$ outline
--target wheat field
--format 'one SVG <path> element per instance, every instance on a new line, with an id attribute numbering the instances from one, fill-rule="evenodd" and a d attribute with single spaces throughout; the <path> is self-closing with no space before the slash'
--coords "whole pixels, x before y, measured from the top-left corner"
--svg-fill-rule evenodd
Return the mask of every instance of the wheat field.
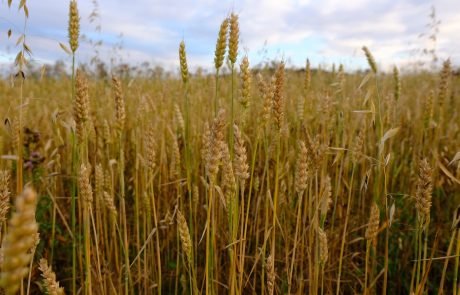
<path id="1" fill-rule="evenodd" d="M 460 77 L 447 59 L 438 71 L 403 72 L 395 66 L 393 72 L 381 71 L 368 47 L 362 47 L 362 59 L 367 61 L 369 69 L 363 72 L 350 71 L 341 65 L 330 70 L 311 65 L 307 58 L 304 68 L 293 70 L 277 59 L 270 66 L 254 68 L 239 46 L 239 17 L 233 13 L 223 19 L 216 40 L 214 67 L 210 73 L 188 72 L 187 39 L 177 44 L 177 65 L 180 75 L 136 75 L 124 69 L 102 76 L 78 66 L 80 20 L 76 1 L 70 0 L 68 40 L 60 45 L 73 59 L 71 70 L 56 75 L 29 75 L 26 70 L 30 49 L 24 34 L 18 41 L 19 47 L 14 74 L 0 80 L 0 105 L 4 126 L 0 132 L 0 240 L 0 285 L 4 294 L 366 294 L 459 294 L 460 217 Z M 21 1 L 19 8 L 28 19 L 27 2 Z"/>

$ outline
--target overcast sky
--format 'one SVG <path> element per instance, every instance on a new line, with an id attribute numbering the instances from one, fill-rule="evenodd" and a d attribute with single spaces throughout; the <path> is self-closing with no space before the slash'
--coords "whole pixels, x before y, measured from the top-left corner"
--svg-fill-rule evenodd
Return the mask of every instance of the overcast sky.
<path id="1" fill-rule="evenodd" d="M 164 66 L 167 70 L 176 70 L 178 66 L 178 45 L 183 38 L 186 42 L 188 59 L 191 68 L 197 67 L 212 68 L 216 38 L 221 21 L 233 10 L 240 16 L 240 55 L 247 54 L 252 65 L 268 60 L 285 60 L 293 66 L 303 66 L 307 57 L 316 65 L 321 64 L 343 63 L 346 68 L 364 68 L 366 64 L 360 48 L 364 45 L 369 46 L 381 68 L 388 68 L 395 64 L 402 67 L 418 58 L 413 49 L 433 46 L 423 38 L 419 38 L 419 34 L 428 32 L 426 24 L 430 22 L 429 14 L 433 5 L 436 9 L 436 17 L 441 21 L 436 47 L 440 59 L 450 57 L 454 64 L 460 64 L 460 0 L 351 0 L 347 1 L 339 0 L 175 0 L 97 0 L 99 19 L 94 23 L 89 22 L 89 17 L 95 6 L 91 0 L 78 0 L 81 18 L 81 32 L 94 40 L 103 40 L 103 45 L 99 47 L 102 58 L 106 61 L 115 56 L 133 64 L 139 64 L 144 61 Z M 71 59 L 59 46 L 59 42 L 67 43 L 68 0 L 28 0 L 30 15 L 26 30 L 29 45 L 33 52 L 33 62 L 39 65 L 61 59 L 67 62 Z M 6 0 L 2 0 L 0 6 L 0 64 L 11 63 L 18 50 L 14 45 L 24 26 L 24 16 L 17 11 L 18 0 L 14 0 L 12 8 L 8 9 Z M 82 42 L 77 57 L 80 62 L 87 62 L 94 54 L 94 50 L 89 43 Z M 7 31 L 11 28 L 13 32 L 12 39 L 7 39 Z M 122 51 L 114 51 L 117 44 L 122 44 Z M 101 32 L 96 31 L 96 25 L 101 25 Z"/>

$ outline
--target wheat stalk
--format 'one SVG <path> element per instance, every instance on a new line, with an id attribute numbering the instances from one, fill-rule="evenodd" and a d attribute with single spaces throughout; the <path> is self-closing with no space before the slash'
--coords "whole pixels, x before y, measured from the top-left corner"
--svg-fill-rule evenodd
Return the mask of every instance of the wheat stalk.
<path id="1" fill-rule="evenodd" d="M 237 57 L 238 52 L 239 38 L 239 26 L 238 17 L 235 13 L 231 13 L 229 20 L 229 24 L 230 28 L 228 46 L 229 47 L 228 52 L 228 57 L 231 63 L 235 65 Z"/>
<path id="2" fill-rule="evenodd" d="M 69 15 L 68 32 L 69 44 L 72 52 L 75 53 L 78 48 L 79 44 L 80 23 L 79 10 L 78 12 L 77 1 L 75 0 L 71 0 L 69 4 Z"/>
<path id="3" fill-rule="evenodd" d="M 416 205 L 415 204 L 418 214 L 420 223 L 424 224 L 429 221 L 430 215 L 430 211 L 433 186 L 432 181 L 432 170 L 426 158 L 419 162 L 419 169 L 418 178 L 416 186 L 416 193 L 415 197 Z"/>
<path id="4" fill-rule="evenodd" d="M 89 118 L 89 98 L 87 80 L 85 74 L 81 70 L 77 70 L 76 75 L 76 91 L 74 107 L 74 114 L 78 139 L 82 142 L 84 138 L 86 130 L 86 123 Z"/>
<path id="5" fill-rule="evenodd" d="M 267 279 L 267 284 L 268 294 L 273 295 L 274 293 L 275 281 L 276 277 L 275 272 L 274 261 L 272 255 L 269 255 L 266 261 Z"/>
<path id="6" fill-rule="evenodd" d="M 229 26 L 229 20 L 230 19 L 226 18 L 221 23 L 216 44 L 215 55 L 214 61 L 216 70 L 219 70 L 223 64 L 224 56 L 226 51 L 227 43 L 227 38 Z"/>
<path id="7" fill-rule="evenodd" d="M 369 66 L 374 74 L 377 74 L 377 65 L 373 56 L 369 49 L 365 46 L 363 46 L 362 49 L 364 52 Z"/>
<path id="8" fill-rule="evenodd" d="M 189 74 L 188 69 L 186 55 L 185 41 L 184 43 L 183 39 L 180 43 L 179 48 L 180 68 L 181 72 L 181 76 L 184 84 L 186 84 L 188 81 Z"/>
<path id="9" fill-rule="evenodd" d="M 246 148 L 244 144 L 244 140 L 241 132 L 236 123 L 233 128 L 235 139 L 235 145 L 234 149 L 235 153 L 234 162 L 234 167 L 235 175 L 241 184 L 241 187 L 244 187 L 244 183 L 249 177 L 249 166 L 247 162 L 247 157 Z"/>
<path id="10" fill-rule="evenodd" d="M 249 67 L 249 61 L 247 56 L 245 56 L 242 60 L 240 65 L 241 77 L 241 97 L 240 102 L 244 109 L 248 108 L 250 104 L 251 80 L 251 75 Z"/>
<path id="11" fill-rule="evenodd" d="M 9 171 L 2 170 L 1 172 L 0 170 L 0 225 L 2 225 L 6 220 L 7 215 L 10 208 L 10 194 L 11 196 L 10 187 L 10 175 Z"/>
<path id="12" fill-rule="evenodd" d="M 39 262 L 39 268 L 42 273 L 42 276 L 44 280 L 44 284 L 49 295 L 65 295 L 64 290 L 63 288 L 59 286 L 59 282 L 56 281 L 56 275 L 48 265 L 47 260 L 42 258 Z"/>
<path id="13" fill-rule="evenodd" d="M 116 77 L 112 77 L 112 82 L 115 101 L 116 113 L 116 125 L 117 127 L 120 131 L 124 129 L 126 118 L 125 101 L 124 101 L 122 89 L 120 80 Z"/>
<path id="14" fill-rule="evenodd" d="M 28 273 L 28 267 L 33 255 L 30 251 L 35 245 L 38 228 L 35 218 L 35 213 L 37 201 L 37 194 L 30 188 L 25 188 L 21 195 L 16 198 L 15 205 L 15 211 L 9 221 L 8 231 L 2 243 L 1 252 L 3 257 L 3 261 L 1 266 L 0 281 L 0 286 L 3 287 L 7 295 L 14 295 L 20 288 L 22 280 Z"/>

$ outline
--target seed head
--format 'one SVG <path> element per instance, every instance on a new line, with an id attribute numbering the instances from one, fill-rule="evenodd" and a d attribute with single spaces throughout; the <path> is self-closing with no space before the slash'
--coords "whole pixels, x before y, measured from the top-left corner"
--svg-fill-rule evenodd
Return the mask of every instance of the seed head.
<path id="1" fill-rule="evenodd" d="M 307 183 L 309 171 L 308 155 L 308 151 L 303 141 L 298 141 L 299 151 L 298 158 L 297 162 L 295 178 L 295 189 L 298 194 L 302 194 L 305 190 L 307 187 Z"/>
<path id="2" fill-rule="evenodd" d="M 173 135 L 171 135 L 172 139 L 171 155 L 170 168 L 170 178 L 173 180 L 177 179 L 180 175 L 181 171 L 181 158 L 179 145 L 177 136 Z"/>
<path id="3" fill-rule="evenodd" d="M 236 124 L 234 126 L 234 131 L 235 143 L 234 150 L 235 154 L 234 161 L 234 165 L 235 175 L 238 179 L 244 188 L 244 183 L 249 177 L 249 166 L 247 160 L 246 148 L 244 144 L 244 140 L 240 130 Z"/>
<path id="4" fill-rule="evenodd" d="M 179 104 L 174 104 L 175 121 L 176 121 L 178 132 L 181 133 L 185 130 L 185 123 L 183 118 L 182 113 L 178 105 Z"/>
<path id="5" fill-rule="evenodd" d="M 379 209 L 376 203 L 374 201 L 371 207 L 371 211 L 370 215 L 369 220 L 365 234 L 365 238 L 368 240 L 372 240 L 376 238 L 378 234 L 379 225 L 380 219 L 380 214 Z"/>
<path id="6" fill-rule="evenodd" d="M 321 196 L 320 203 L 321 217 L 323 220 L 326 216 L 330 206 L 332 202 L 331 195 L 332 197 L 331 178 L 327 175 L 324 181 L 323 188 L 323 190 Z"/>
<path id="7" fill-rule="evenodd" d="M 395 101 L 398 101 L 400 97 L 401 91 L 401 83 L 399 71 L 397 67 L 395 65 L 393 69 L 394 87 L 395 87 L 394 92 Z"/>
<path id="8" fill-rule="evenodd" d="M 231 159 L 228 147 L 225 143 L 222 146 L 222 185 L 226 202 L 226 204 L 229 214 L 231 213 L 231 209 L 235 201 L 235 195 L 236 185 L 235 176 L 233 170 Z"/>
<path id="9" fill-rule="evenodd" d="M 275 273 L 274 260 L 272 256 L 271 254 L 267 259 L 266 262 L 267 282 L 268 295 L 272 295 L 274 294 L 275 278 Z"/>
<path id="10" fill-rule="evenodd" d="M 233 66 L 236 62 L 238 52 L 239 34 L 239 26 L 238 17 L 236 14 L 232 13 L 230 16 L 230 21 L 229 19 L 230 25 L 229 48 L 229 52 L 228 56 L 231 63 Z"/>
<path id="11" fill-rule="evenodd" d="M 182 243 L 182 248 L 190 265 L 192 264 L 192 243 L 189 231 L 186 220 L 182 213 L 178 210 L 177 213 L 177 222 L 179 234 L 180 239 Z"/>
<path id="12" fill-rule="evenodd" d="M 284 93 L 283 95 L 284 87 L 284 62 L 281 62 L 276 71 L 275 74 L 274 88 L 272 104 L 273 116 L 275 122 L 275 126 L 279 132 L 283 126 L 284 120 Z"/>
<path id="13" fill-rule="evenodd" d="M 145 156 L 148 168 L 153 171 L 155 169 L 156 163 L 155 141 L 155 131 L 153 126 L 149 126 L 146 137 L 146 148 L 145 146 L 146 152 L 146 156 Z"/>
<path id="14" fill-rule="evenodd" d="M 365 46 L 363 46 L 362 49 L 364 51 L 368 64 L 369 65 L 371 69 L 374 74 L 377 74 L 377 65 L 374 58 L 369 49 Z"/>
<path id="15" fill-rule="evenodd" d="M 214 61 L 216 70 L 219 70 L 223 64 L 224 56 L 226 51 L 229 22 L 229 18 L 226 18 L 221 24 L 220 28 L 216 45 L 215 56 Z"/>
<path id="16" fill-rule="evenodd" d="M 115 101 L 116 113 L 116 125 L 117 127 L 120 131 L 124 129 L 125 122 L 126 118 L 125 103 L 123 96 L 121 84 L 119 79 L 115 77 L 112 77 L 112 82 Z"/>
<path id="17" fill-rule="evenodd" d="M 39 268 L 42 273 L 42 275 L 46 289 L 50 295 L 64 295 L 64 288 L 60 287 L 58 282 L 57 282 L 55 273 L 52 270 L 48 265 L 46 259 L 42 258 L 39 262 Z"/>
<path id="18" fill-rule="evenodd" d="M 86 128 L 86 124 L 89 119 L 89 98 L 87 80 L 85 74 L 81 70 L 77 70 L 76 75 L 76 90 L 74 106 L 74 114 L 76 125 L 77 136 L 81 142 L 84 137 Z"/>
<path id="19" fill-rule="evenodd" d="M 0 224 L 4 224 L 2 223 L 6 221 L 6 219 L 10 206 L 10 194 L 11 196 L 10 187 L 10 174 L 7 170 L 4 170 L 0 171 Z"/>
<path id="20" fill-rule="evenodd" d="M 432 170 L 426 158 L 419 162 L 419 166 L 418 179 L 416 185 L 416 197 L 415 195 L 416 203 L 416 208 L 419 216 L 419 220 L 422 224 L 429 221 L 430 215 L 431 202 L 433 186 L 432 179 Z"/>
<path id="21" fill-rule="evenodd" d="M 182 79 L 184 84 L 187 83 L 189 74 L 188 71 L 187 61 L 186 57 L 186 53 L 185 42 L 182 40 L 179 47 L 179 48 L 180 67 Z"/>
<path id="22" fill-rule="evenodd" d="M 309 91 L 311 82 L 311 67 L 309 59 L 306 60 L 305 76 L 304 87 L 305 93 L 307 93 Z"/>
<path id="23" fill-rule="evenodd" d="M 90 182 L 90 174 L 91 174 L 90 170 L 85 164 L 81 164 L 78 180 L 79 195 L 83 200 L 88 208 L 90 208 L 92 203 L 93 203 L 93 193 L 92 188 Z"/>
<path id="24" fill-rule="evenodd" d="M 209 135 L 207 139 L 208 143 L 203 147 L 207 150 L 207 155 L 205 155 L 205 159 L 206 171 L 210 180 L 214 181 L 216 177 L 218 172 L 219 166 L 221 162 L 223 154 L 224 137 L 225 121 L 225 110 L 221 109 L 213 121 L 211 128 L 208 134 Z"/>
<path id="25" fill-rule="evenodd" d="M 95 192 L 96 198 L 98 201 L 103 199 L 104 185 L 104 172 L 101 164 L 99 162 L 96 166 L 95 171 Z"/>
<path id="26" fill-rule="evenodd" d="M 247 56 L 245 56 L 242 61 L 240 65 L 241 77 L 241 98 L 240 102 L 244 109 L 248 108 L 250 104 L 250 92 L 251 76 L 249 66 L 249 62 Z"/>
<path id="27" fill-rule="evenodd" d="M 35 213 L 37 201 L 37 194 L 30 188 L 26 188 L 21 195 L 16 198 L 15 206 L 16 210 L 9 221 L 8 231 L 2 242 L 1 253 L 3 260 L 1 267 L 0 280 L 0 287 L 2 287 L 7 295 L 15 295 L 20 288 L 22 279 L 27 275 L 29 265 L 33 254 L 29 251 L 34 247 L 36 240 L 36 235 L 38 231 L 38 226 L 35 219 Z"/>
<path id="28" fill-rule="evenodd" d="M 319 244 L 320 254 L 320 262 L 321 264 L 325 264 L 327 262 L 328 258 L 328 241 L 326 233 L 322 228 L 318 227 L 318 231 L 317 229 L 318 235 Z"/>
<path id="29" fill-rule="evenodd" d="M 117 210 L 114 201 L 113 196 L 108 193 L 105 190 L 103 194 L 104 198 L 104 203 L 107 208 L 112 216 L 116 217 L 117 215 Z"/>
<path id="30" fill-rule="evenodd" d="M 71 0 L 69 4 L 69 14 L 68 33 L 70 49 L 74 54 L 78 48 L 79 44 L 80 21 L 80 19 L 76 0 Z"/>

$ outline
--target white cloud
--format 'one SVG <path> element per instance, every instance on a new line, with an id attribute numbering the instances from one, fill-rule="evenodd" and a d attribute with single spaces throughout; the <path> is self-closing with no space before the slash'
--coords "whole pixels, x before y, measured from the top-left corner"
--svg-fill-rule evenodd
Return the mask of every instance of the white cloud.
<path id="1" fill-rule="evenodd" d="M 360 49 L 364 44 L 371 48 L 377 60 L 385 66 L 406 63 L 413 48 L 431 45 L 421 41 L 417 36 L 425 31 L 431 4 L 436 6 L 438 18 L 442 20 L 437 41 L 438 55 L 442 58 L 451 57 L 454 63 L 460 64 L 460 54 L 456 49 L 460 44 L 457 36 L 460 29 L 460 2 L 445 0 L 406 0 L 402 1 L 380 0 L 356 0 L 352 1 L 328 0 L 317 1 L 307 0 L 234 0 L 174 0 L 162 1 L 134 0 L 130 1 L 112 0 L 99 0 L 102 30 L 101 34 L 94 33 L 95 24 L 90 24 L 87 18 L 92 9 L 91 1 L 79 1 L 79 7 L 82 18 L 82 32 L 104 42 L 101 48 L 104 57 L 108 58 L 113 54 L 111 49 L 118 41 L 117 36 L 122 32 L 124 50 L 120 53 L 124 60 L 139 63 L 144 60 L 161 64 L 170 69 L 178 67 L 177 46 L 182 38 L 186 40 L 189 65 L 194 66 L 212 67 L 215 42 L 221 21 L 233 10 L 240 14 L 241 52 L 249 51 L 252 64 L 257 64 L 265 57 L 257 53 L 264 47 L 269 58 L 292 58 L 294 64 L 301 66 L 307 55 L 318 62 L 331 61 L 348 61 L 351 67 L 361 67 L 362 54 Z M 36 59 L 45 61 L 66 58 L 57 42 L 67 42 L 67 1 L 42 0 L 29 2 L 30 17 L 27 29 L 30 45 L 34 51 Z M 16 8 L 7 9 L 3 6 L 0 10 L 0 29 L 5 31 L 11 26 L 17 35 L 22 30 L 23 18 Z M 0 48 L 0 57 L 9 55 L 14 47 L 14 40 L 7 41 L 6 34 L 0 34 L 0 44 L 8 44 Z M 92 54 L 92 46 L 82 45 L 79 55 L 81 60 L 89 59 Z"/>

